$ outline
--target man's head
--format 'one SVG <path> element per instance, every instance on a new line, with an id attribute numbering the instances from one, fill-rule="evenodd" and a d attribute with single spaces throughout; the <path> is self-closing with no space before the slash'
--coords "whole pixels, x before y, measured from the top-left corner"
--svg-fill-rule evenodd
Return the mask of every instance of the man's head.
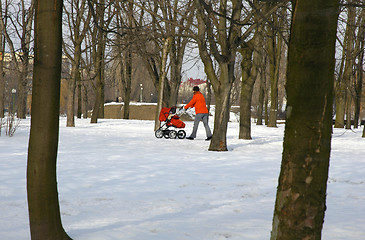
<path id="1" fill-rule="evenodd" d="M 194 92 L 198 92 L 199 91 L 199 87 L 198 86 L 194 86 L 193 89 Z"/>

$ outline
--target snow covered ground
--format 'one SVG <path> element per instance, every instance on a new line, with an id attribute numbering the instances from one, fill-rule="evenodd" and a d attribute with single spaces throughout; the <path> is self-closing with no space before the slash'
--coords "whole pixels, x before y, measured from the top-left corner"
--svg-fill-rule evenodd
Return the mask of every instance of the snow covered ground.
<path id="1" fill-rule="evenodd" d="M 90 124 L 88 120 L 76 120 L 76 128 L 66 128 L 65 118 L 61 118 L 58 163 L 58 177 L 59 195 L 63 225 L 70 236 L 76 240 L 102 240 L 120 239 L 143 240 L 210 240 L 221 239 L 268 240 L 270 236 L 272 217 L 281 159 L 284 125 L 274 128 L 252 125 L 253 140 L 238 140 L 238 122 L 230 122 L 227 137 L 230 152 L 208 152 L 209 142 L 205 141 L 204 127 L 200 125 L 197 139 L 193 141 L 185 140 L 155 139 L 153 129 L 154 123 L 150 121 L 126 120 L 99 120 L 99 124 Z M 322 240 L 365 240 L 365 139 L 361 138 L 361 129 L 355 130 L 335 129 L 333 134 L 331 164 L 328 186 L 327 208 Z M 0 239 L 13 240 L 30 239 L 27 210 L 26 189 L 26 166 L 30 119 L 22 121 L 13 138 L 0 136 Z M 186 130 L 189 135 L 193 122 L 186 122 Z"/>

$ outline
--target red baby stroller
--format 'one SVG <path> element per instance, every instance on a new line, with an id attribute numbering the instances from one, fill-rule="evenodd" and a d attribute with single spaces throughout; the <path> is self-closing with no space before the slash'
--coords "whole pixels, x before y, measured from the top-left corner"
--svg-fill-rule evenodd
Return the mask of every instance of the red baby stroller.
<path id="1" fill-rule="evenodd" d="M 161 122 L 165 122 L 160 128 L 155 131 L 155 135 L 158 139 L 159 138 L 165 137 L 163 138 L 177 139 L 175 138 L 183 139 L 186 137 L 186 133 L 184 130 L 180 130 L 176 131 L 175 129 L 178 128 L 183 128 L 185 127 L 185 123 L 179 119 L 178 113 L 177 115 L 176 113 L 176 106 L 169 108 L 162 108 L 160 112 L 159 119 Z M 170 129 L 168 128 L 173 127 L 174 129 Z"/>

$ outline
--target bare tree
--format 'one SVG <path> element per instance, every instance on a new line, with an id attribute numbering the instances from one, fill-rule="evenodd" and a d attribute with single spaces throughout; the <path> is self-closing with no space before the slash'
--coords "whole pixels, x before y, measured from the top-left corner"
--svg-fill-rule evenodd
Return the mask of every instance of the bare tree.
<path id="1" fill-rule="evenodd" d="M 117 85 L 118 89 L 121 89 L 118 96 L 122 95 L 124 104 L 123 107 L 123 119 L 129 119 L 130 108 L 132 79 L 133 59 L 132 55 L 136 50 L 135 42 L 138 38 L 138 32 L 136 28 L 136 24 L 137 20 L 135 17 L 134 1 L 118 1 L 117 4 L 116 23 L 118 31 L 115 35 L 114 46 L 114 50 L 115 54 L 114 61 L 116 63 L 115 70 L 116 71 L 115 76 L 118 80 L 117 81 Z"/>
<path id="2" fill-rule="evenodd" d="M 276 13 L 271 16 L 271 24 L 267 28 L 268 38 L 267 45 L 269 68 L 269 75 L 271 88 L 270 89 L 270 107 L 268 127 L 277 127 L 278 103 L 279 99 L 278 92 L 278 86 L 280 73 L 280 69 L 281 59 L 283 55 L 284 46 L 284 40 L 282 32 L 285 25 L 286 15 L 287 8 L 282 8 L 277 12 L 281 13 Z"/>
<path id="3" fill-rule="evenodd" d="M 264 54 L 264 50 L 263 49 L 259 49 L 256 51 L 258 51 L 261 57 L 258 68 L 259 68 L 259 73 L 258 71 L 259 77 L 258 76 L 259 86 L 259 91 L 257 113 L 257 125 L 262 125 L 263 123 L 263 117 L 266 125 L 268 122 L 267 120 L 268 118 L 264 116 L 267 116 L 267 105 L 265 99 L 267 99 L 266 76 L 266 54 Z M 263 40 L 265 39 L 264 37 Z"/>
<path id="4" fill-rule="evenodd" d="M 165 78 L 166 80 L 167 70 L 167 58 L 171 47 L 172 37 L 165 39 L 163 47 L 162 55 L 162 59 L 160 73 L 161 73 L 159 81 L 158 97 L 158 101 L 155 116 L 155 125 L 154 129 L 155 131 L 160 127 L 159 114 L 162 108 L 164 92 Z"/>
<path id="5" fill-rule="evenodd" d="M 229 118 L 230 100 L 230 95 L 233 82 L 235 78 L 234 73 L 237 49 L 242 43 L 240 39 L 241 29 L 240 25 L 234 24 L 240 22 L 243 6 L 241 1 L 231 1 L 231 9 L 228 5 L 228 1 L 221 1 L 219 6 L 214 6 L 205 2 L 206 1 L 196 0 L 195 4 L 197 8 L 198 33 L 196 38 L 199 48 L 199 53 L 204 65 L 206 73 L 212 85 L 216 100 L 216 104 L 214 124 L 214 133 L 210 145 L 209 150 L 218 151 L 227 151 L 226 136 L 227 126 Z M 213 60 L 212 55 L 219 65 L 220 76 L 217 76 L 213 66 Z M 231 21 L 227 21 L 228 17 Z"/>
<path id="6" fill-rule="evenodd" d="M 356 1 L 354 0 L 350 0 L 347 9 L 346 29 L 344 37 L 341 64 L 338 76 L 335 87 L 336 91 L 336 109 L 335 128 L 343 128 L 345 125 L 345 116 L 348 124 L 352 123 L 351 122 L 351 112 L 345 110 L 350 108 L 348 105 L 351 105 L 352 97 L 351 89 L 352 90 L 351 84 L 353 79 L 354 53 L 354 46 L 356 23 L 356 8 L 350 5 Z"/>
<path id="7" fill-rule="evenodd" d="M 91 123 L 97 123 L 97 118 L 104 118 L 104 84 L 105 68 L 106 60 L 105 62 L 107 36 L 108 32 L 106 30 L 112 20 L 115 13 L 114 10 L 110 4 L 106 4 L 106 0 L 100 0 L 93 3 L 89 0 L 88 1 L 89 6 L 93 14 L 94 23 L 94 27 L 91 33 L 93 42 L 92 51 L 92 57 L 94 68 L 96 85 L 95 88 L 95 93 L 96 97 L 91 118 Z"/>
<path id="8" fill-rule="evenodd" d="M 239 47 L 248 40 L 247 38 L 252 32 L 264 19 L 264 17 L 249 27 L 243 28 L 243 26 L 249 25 L 249 21 L 251 21 L 253 16 L 259 12 L 260 6 L 250 10 L 248 14 L 243 13 L 244 7 L 242 1 L 235 0 L 231 1 L 225 0 L 215 4 L 211 2 L 207 3 L 203 0 L 195 0 L 195 5 L 197 9 L 197 34 L 195 37 L 199 47 L 199 53 L 204 65 L 205 72 L 212 85 L 216 101 L 214 125 L 214 133 L 208 150 L 217 151 L 227 151 L 226 134 L 229 117 L 230 105 L 230 98 L 232 86 L 235 79 L 235 75 L 234 71 L 236 62 L 236 57 Z M 278 6 L 276 5 L 261 15 L 266 17 L 272 13 Z M 219 71 L 216 71 L 213 66 L 215 60 L 219 67 Z M 251 1 L 247 1 L 253 6 L 255 6 Z"/>
<path id="9" fill-rule="evenodd" d="M 64 11 L 67 17 L 68 29 L 69 37 L 66 41 L 70 42 L 63 42 L 63 48 L 64 52 L 70 61 L 72 65 L 71 70 L 71 77 L 68 81 L 67 114 L 67 118 L 66 127 L 75 127 L 74 115 L 75 101 L 75 96 L 76 84 L 81 85 L 81 68 L 80 70 L 83 49 L 82 48 L 82 44 L 89 28 L 89 24 L 91 17 L 91 13 L 87 5 L 87 0 L 71 0 L 68 4 L 64 6 Z M 79 93 L 78 99 L 81 100 L 81 97 Z"/>
<path id="10" fill-rule="evenodd" d="M 61 221 L 57 188 L 56 169 L 59 129 L 60 82 L 61 76 L 62 36 L 62 0 L 51 1 L 45 0 L 37 0 L 35 14 L 35 58 L 33 82 L 33 94 L 31 126 L 28 153 L 27 178 L 28 207 L 29 211 L 30 230 L 32 240 L 54 239 L 63 240 L 71 239 L 63 229 Z"/>
<path id="11" fill-rule="evenodd" d="M 358 126 L 361 125 L 360 115 L 362 95 L 363 75 L 364 70 L 363 67 L 364 62 L 365 42 L 365 7 L 362 7 L 359 15 L 358 22 L 361 24 L 357 24 L 358 28 L 355 45 L 355 56 L 357 60 L 357 64 L 355 61 L 355 76 L 354 90 L 355 94 L 354 99 L 355 104 L 354 123 L 354 128 L 358 128 Z M 359 125 L 359 120 L 360 120 L 360 124 Z"/>
<path id="12" fill-rule="evenodd" d="M 281 169 L 274 213 L 271 240 L 314 239 L 321 239 L 321 234 L 326 206 L 326 193 L 331 142 L 333 89 L 334 79 L 335 53 L 335 45 L 339 4 L 339 0 L 297 0 L 295 4 L 290 36 L 287 75 L 287 113 Z"/>
<path id="13" fill-rule="evenodd" d="M 17 92 L 18 96 L 17 107 L 17 118 L 25 118 L 27 110 L 27 97 L 29 89 L 29 80 L 28 76 L 29 72 L 29 66 L 31 47 L 31 33 L 34 14 L 34 0 L 29 1 L 21 0 L 14 8 L 13 16 L 9 20 L 9 21 L 13 27 L 17 39 L 20 43 L 19 51 L 16 47 L 14 43 L 15 39 L 10 36 L 8 31 L 3 32 L 9 47 L 11 51 L 12 57 L 12 61 L 14 65 L 18 75 L 18 86 Z M 5 25 L 2 30 L 6 30 Z M 5 22 L 1 21 L 1 25 Z"/>
<path id="14" fill-rule="evenodd" d="M 5 41 L 5 37 L 4 37 L 6 29 L 5 29 L 7 25 L 5 16 L 7 15 L 7 11 L 8 1 L 6 0 L 4 5 L 5 9 L 3 9 L 3 4 L 0 4 L 0 118 L 4 118 L 5 104 L 5 73 L 4 69 Z"/>

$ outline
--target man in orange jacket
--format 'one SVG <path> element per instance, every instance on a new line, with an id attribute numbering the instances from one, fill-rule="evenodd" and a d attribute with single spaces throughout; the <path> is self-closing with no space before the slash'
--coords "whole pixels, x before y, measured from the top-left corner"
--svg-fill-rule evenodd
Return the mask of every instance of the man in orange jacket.
<path id="1" fill-rule="evenodd" d="M 208 113 L 208 108 L 207 110 L 205 99 L 203 95 L 199 90 L 199 86 L 194 86 L 193 89 L 194 94 L 193 97 L 189 103 L 185 106 L 184 107 L 185 110 L 189 108 L 195 107 L 196 116 L 195 117 L 194 123 L 193 130 L 191 134 L 187 139 L 192 140 L 196 137 L 196 135 L 199 123 L 202 121 L 204 125 L 206 131 L 207 141 L 211 139 L 212 138 L 212 134 L 208 124 L 208 118 L 209 114 Z"/>

